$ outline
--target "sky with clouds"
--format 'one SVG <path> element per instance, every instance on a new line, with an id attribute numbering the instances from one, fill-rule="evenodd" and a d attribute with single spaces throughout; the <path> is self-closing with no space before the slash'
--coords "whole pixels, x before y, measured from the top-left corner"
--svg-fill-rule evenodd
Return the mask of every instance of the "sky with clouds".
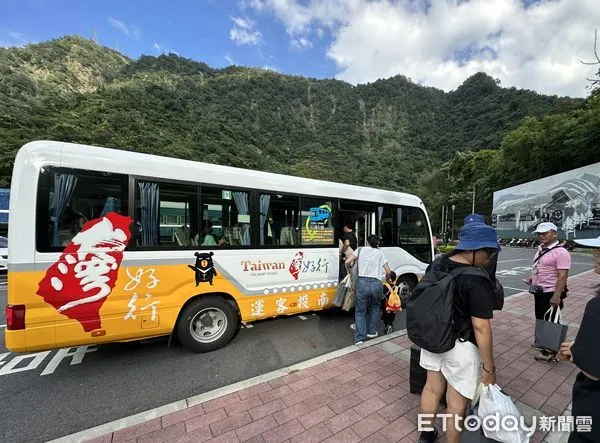
<path id="1" fill-rule="evenodd" d="M 586 78 L 598 71 L 598 66 L 584 65 L 581 61 L 594 61 L 594 29 L 600 26 L 600 0 L 170 0 L 103 1 L 79 0 L 0 0 L 0 46 L 18 46 L 71 34 L 94 36 L 100 44 L 114 48 L 133 58 L 171 52 L 218 67 L 234 64 L 272 69 L 283 73 L 318 78 L 337 78 L 354 84 L 365 83 L 402 74 L 415 82 L 449 91 L 455 89 L 470 75 L 482 70 L 500 81 L 503 86 L 531 89 L 545 94 L 583 97 L 588 94 Z"/>

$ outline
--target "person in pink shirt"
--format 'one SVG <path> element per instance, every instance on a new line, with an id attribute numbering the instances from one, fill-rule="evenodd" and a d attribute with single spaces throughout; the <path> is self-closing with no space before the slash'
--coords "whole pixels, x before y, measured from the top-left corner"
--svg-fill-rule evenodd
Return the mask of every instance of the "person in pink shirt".
<path id="1" fill-rule="evenodd" d="M 531 275 L 526 281 L 530 286 L 529 292 L 534 293 L 536 319 L 543 319 L 547 311 L 553 306 L 563 308 L 563 300 L 566 296 L 566 287 L 569 270 L 571 266 L 571 257 L 569 253 L 558 240 L 557 226 L 547 221 L 539 224 L 535 232 L 538 236 L 540 245 L 534 257 Z M 540 354 L 535 357 L 536 360 L 546 362 L 556 361 L 556 354 L 542 349 Z"/>

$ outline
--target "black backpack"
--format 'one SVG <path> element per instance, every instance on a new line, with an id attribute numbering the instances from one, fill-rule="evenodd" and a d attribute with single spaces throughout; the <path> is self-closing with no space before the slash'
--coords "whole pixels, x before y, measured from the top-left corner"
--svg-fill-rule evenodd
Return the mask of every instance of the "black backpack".
<path id="1" fill-rule="evenodd" d="M 485 270 L 475 267 L 467 267 L 455 269 L 450 271 L 435 260 L 430 269 L 412 291 L 406 302 L 406 328 L 409 339 L 419 347 L 433 353 L 443 353 L 452 349 L 459 335 L 454 327 L 454 296 L 456 289 L 456 277 L 460 275 L 467 275 L 484 277 L 492 284 L 489 274 Z"/>

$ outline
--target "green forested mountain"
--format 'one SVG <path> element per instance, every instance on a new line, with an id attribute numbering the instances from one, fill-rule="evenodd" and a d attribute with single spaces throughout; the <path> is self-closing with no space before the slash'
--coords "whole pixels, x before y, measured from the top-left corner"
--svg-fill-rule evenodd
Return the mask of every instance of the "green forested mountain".
<path id="1" fill-rule="evenodd" d="M 451 93 L 415 84 L 401 75 L 358 86 L 335 80 L 318 80 L 241 67 L 214 69 L 205 64 L 173 55 L 132 59 L 80 37 L 67 37 L 22 48 L 0 49 L 0 186 L 8 186 L 15 153 L 22 144 L 35 139 L 51 139 L 84 143 L 223 164 L 420 193 L 437 205 L 441 201 L 436 189 L 431 189 L 443 162 L 451 160 L 457 152 L 496 150 L 507 143 L 505 136 L 520 127 L 526 117 L 542 123 L 548 115 L 564 115 L 581 108 L 582 100 L 544 96 L 534 92 L 500 87 L 494 79 L 482 73 L 474 75 Z"/>

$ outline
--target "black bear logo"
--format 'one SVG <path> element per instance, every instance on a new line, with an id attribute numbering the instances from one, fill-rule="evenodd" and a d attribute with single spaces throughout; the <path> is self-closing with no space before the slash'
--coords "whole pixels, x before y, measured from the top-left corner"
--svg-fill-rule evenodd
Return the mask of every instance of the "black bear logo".
<path id="1" fill-rule="evenodd" d="M 212 257 L 214 254 L 213 252 L 207 253 L 200 253 L 196 252 L 194 255 L 196 256 L 196 261 L 194 266 L 188 265 L 189 268 L 195 271 L 195 278 L 196 286 L 198 286 L 200 282 L 208 282 L 212 285 L 212 280 L 217 274 L 214 265 Z"/>

